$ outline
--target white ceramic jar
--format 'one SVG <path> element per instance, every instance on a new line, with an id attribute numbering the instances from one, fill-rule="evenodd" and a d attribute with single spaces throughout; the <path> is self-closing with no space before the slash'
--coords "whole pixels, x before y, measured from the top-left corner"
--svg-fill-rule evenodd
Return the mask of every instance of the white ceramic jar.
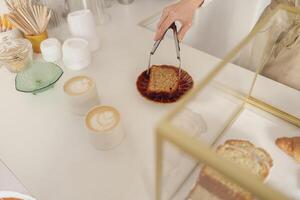
<path id="1" fill-rule="evenodd" d="M 71 34 L 75 37 L 79 37 L 84 39 L 88 41 L 90 50 L 93 51 L 97 50 L 99 47 L 99 40 L 96 28 L 95 20 L 91 11 L 87 9 L 82 9 L 84 10 L 80 10 L 69 13 L 68 18 L 68 23 Z"/>
<path id="2" fill-rule="evenodd" d="M 48 62 L 55 62 L 61 59 L 62 50 L 61 49 L 61 44 L 59 40 L 55 38 L 49 38 L 45 40 L 41 43 L 41 52 L 44 60 Z"/>
<path id="3" fill-rule="evenodd" d="M 63 45 L 63 61 L 65 66 L 70 69 L 75 70 L 80 70 L 85 68 L 88 67 L 91 62 L 91 54 L 89 48 L 88 43 L 86 40 L 79 38 L 70 38 L 65 41 Z"/>

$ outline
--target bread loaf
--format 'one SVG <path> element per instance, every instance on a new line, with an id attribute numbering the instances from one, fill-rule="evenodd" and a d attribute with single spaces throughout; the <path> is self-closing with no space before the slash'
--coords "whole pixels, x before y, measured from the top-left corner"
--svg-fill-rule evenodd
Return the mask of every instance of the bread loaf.
<path id="1" fill-rule="evenodd" d="M 233 162 L 239 166 L 247 170 L 260 179 L 264 181 L 268 175 L 273 164 L 273 162 L 269 154 L 265 150 L 256 147 L 248 141 L 242 140 L 228 140 L 222 145 L 218 146 L 217 150 L 217 154 L 224 158 Z M 228 179 L 218 172 L 210 167 L 204 166 L 200 174 L 197 184 L 191 193 L 188 199 L 193 200 L 208 200 L 212 199 L 233 200 L 250 200 L 254 199 L 253 195 L 242 188 Z M 210 199 L 205 197 L 210 196 Z"/>

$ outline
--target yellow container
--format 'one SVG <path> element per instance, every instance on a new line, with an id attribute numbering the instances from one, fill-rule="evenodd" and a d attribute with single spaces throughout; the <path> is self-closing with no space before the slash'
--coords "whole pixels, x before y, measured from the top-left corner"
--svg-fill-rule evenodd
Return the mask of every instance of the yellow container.
<path id="1" fill-rule="evenodd" d="M 32 44 L 33 50 L 35 53 L 41 53 L 40 46 L 41 42 L 49 37 L 48 36 L 48 35 L 46 31 L 38 35 L 25 35 L 25 38 L 29 40 Z"/>

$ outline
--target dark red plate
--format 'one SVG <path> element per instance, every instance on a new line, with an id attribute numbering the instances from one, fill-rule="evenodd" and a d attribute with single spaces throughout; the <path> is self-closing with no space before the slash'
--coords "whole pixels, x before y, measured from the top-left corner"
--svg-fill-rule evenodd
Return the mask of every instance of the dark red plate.
<path id="1" fill-rule="evenodd" d="M 185 71 L 181 69 L 180 76 L 179 84 L 178 87 L 176 91 L 171 93 L 161 92 L 150 92 L 147 90 L 150 79 L 150 77 L 147 73 L 147 70 L 143 71 L 138 78 L 136 83 L 138 91 L 139 91 L 141 95 L 150 100 L 153 101 L 161 103 L 173 103 L 177 101 L 186 93 L 193 87 L 193 80 L 191 76 Z M 168 67 L 173 68 L 177 71 L 179 70 L 177 67 L 168 65 L 160 65 L 160 67 Z"/>

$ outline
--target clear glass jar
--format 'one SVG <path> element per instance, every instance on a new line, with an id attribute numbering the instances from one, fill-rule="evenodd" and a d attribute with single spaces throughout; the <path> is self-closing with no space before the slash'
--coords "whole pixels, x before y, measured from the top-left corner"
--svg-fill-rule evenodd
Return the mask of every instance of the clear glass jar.
<path id="1" fill-rule="evenodd" d="M 32 59 L 33 52 L 32 49 L 32 45 L 29 40 L 23 39 L 16 39 L 12 40 L 8 40 L 4 42 L 0 43 L 0 65 L 2 65 L 6 67 L 10 72 L 16 73 L 21 71 L 25 69 L 27 65 Z"/>
<path id="2" fill-rule="evenodd" d="M 107 13 L 106 10 L 106 6 L 104 0 L 65 0 L 65 7 L 67 7 L 69 11 L 70 12 L 71 12 L 83 9 L 89 9 L 93 13 L 95 20 L 96 24 L 105 24 L 109 21 L 110 17 Z"/>

